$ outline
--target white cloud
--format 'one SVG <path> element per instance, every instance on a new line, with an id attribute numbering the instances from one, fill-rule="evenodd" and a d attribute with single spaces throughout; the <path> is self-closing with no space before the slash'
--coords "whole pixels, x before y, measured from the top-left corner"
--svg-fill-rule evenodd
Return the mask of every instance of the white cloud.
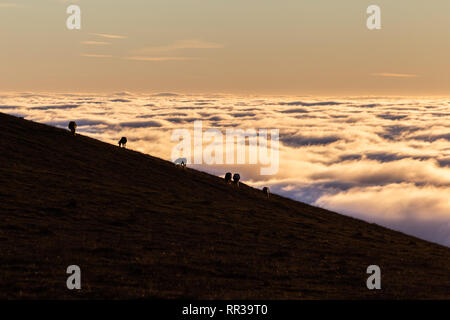
<path id="1" fill-rule="evenodd" d="M 413 78 L 418 76 L 414 74 L 410 74 L 394 73 L 375 73 L 371 75 L 373 76 L 382 77 L 402 78 Z"/>
<path id="2" fill-rule="evenodd" d="M 147 61 L 151 62 L 166 61 L 183 61 L 196 60 L 199 58 L 189 57 L 158 57 L 140 56 L 133 56 L 129 57 L 124 58 L 128 60 L 139 61 Z"/>
<path id="3" fill-rule="evenodd" d="M 81 44 L 90 45 L 109 45 L 110 43 L 111 42 L 99 41 L 82 41 Z"/>
<path id="4" fill-rule="evenodd" d="M 157 53 L 168 52 L 186 49 L 214 49 L 223 48 L 224 45 L 217 43 L 198 40 L 181 40 L 169 45 L 163 46 L 147 47 L 132 51 L 133 54 L 139 55 L 143 55 Z"/>
<path id="5" fill-rule="evenodd" d="M 85 57 L 100 58 L 110 58 L 114 57 L 112 55 L 96 54 L 81 54 L 81 56 Z"/>
<path id="6" fill-rule="evenodd" d="M 276 176 L 260 176 L 259 167 L 245 165 L 232 168 L 240 173 L 243 181 L 258 187 L 269 186 L 273 192 L 366 220 L 450 246 L 450 160 L 448 121 L 448 99 L 434 99 L 350 98 L 346 100 L 301 98 L 279 97 L 259 97 L 226 95 L 140 94 L 122 93 L 115 95 L 52 95 L 26 93 L 22 94 L 5 94 L 0 97 L 0 111 L 25 115 L 28 119 L 66 127 L 69 120 L 78 119 L 80 132 L 101 140 L 116 144 L 118 137 L 127 136 L 130 148 L 168 159 L 176 143 L 168 143 L 172 130 L 182 128 L 193 130 L 192 120 L 199 119 L 204 121 L 204 128 L 219 128 L 224 132 L 229 127 L 280 129 L 280 168 Z M 229 170 L 229 166 L 211 166 L 201 165 L 200 169 L 220 175 Z M 129 57 L 144 61 L 163 61 L 171 57 L 143 56 Z M 109 55 L 83 54 L 93 58 L 111 58 Z"/>
<path id="7" fill-rule="evenodd" d="M 126 38 L 126 36 L 120 35 L 109 34 L 101 33 L 91 33 L 91 35 L 92 35 L 103 38 L 112 39 L 122 39 Z"/>

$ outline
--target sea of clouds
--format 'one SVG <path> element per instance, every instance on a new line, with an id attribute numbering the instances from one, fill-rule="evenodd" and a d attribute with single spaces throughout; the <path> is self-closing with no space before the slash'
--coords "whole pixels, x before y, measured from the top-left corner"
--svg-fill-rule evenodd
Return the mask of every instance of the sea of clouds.
<path id="1" fill-rule="evenodd" d="M 35 121 L 66 128 L 69 121 L 74 120 L 78 123 L 78 132 L 115 145 L 121 136 L 127 136 L 129 148 L 170 160 L 172 150 L 177 143 L 170 139 L 174 129 L 193 129 L 193 120 L 203 120 L 203 129 L 216 128 L 224 132 L 228 128 L 280 129 L 279 159 L 279 170 L 276 175 L 263 176 L 255 165 L 198 165 L 194 167 L 221 176 L 227 171 L 240 172 L 242 181 L 256 187 L 269 186 L 272 192 L 385 226 L 435 242 L 450 246 L 450 99 L 437 98 L 417 99 L 374 97 L 323 98 L 282 96 L 183 95 L 167 93 L 140 95 L 124 92 L 110 95 L 10 93 L 0 94 L 0 111 Z"/>

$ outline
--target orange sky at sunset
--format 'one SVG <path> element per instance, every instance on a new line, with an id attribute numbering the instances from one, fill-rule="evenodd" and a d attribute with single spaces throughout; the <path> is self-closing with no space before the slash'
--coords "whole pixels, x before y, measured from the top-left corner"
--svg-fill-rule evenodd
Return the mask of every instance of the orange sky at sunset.
<path id="1" fill-rule="evenodd" d="M 382 30 L 368 30 L 366 26 L 367 8 L 374 1 L 276 1 L 258 0 L 240 1 L 234 0 L 224 1 L 174 0 L 169 7 L 166 1 L 127 1 L 1 0 L 0 5 L 0 34 L 2 39 L 0 88 L 4 91 L 99 92 L 129 91 L 136 92 L 166 91 L 204 93 L 302 94 L 319 95 L 448 95 L 450 91 L 450 61 L 448 57 L 450 46 L 450 2 L 446 0 L 434 0 L 433 5 L 419 0 L 375 1 L 381 8 Z M 76 3 L 81 9 L 81 30 L 66 29 L 66 6 Z"/>

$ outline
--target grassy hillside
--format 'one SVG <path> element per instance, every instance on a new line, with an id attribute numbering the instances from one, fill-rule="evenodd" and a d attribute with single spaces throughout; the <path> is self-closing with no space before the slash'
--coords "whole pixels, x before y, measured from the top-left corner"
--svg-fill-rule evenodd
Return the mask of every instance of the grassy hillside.
<path id="1" fill-rule="evenodd" d="M 376 299 L 399 298 L 450 298 L 450 249 L 381 227 L 275 195 L 268 201 L 260 190 L 243 185 L 238 189 L 224 183 L 223 179 L 191 169 L 183 170 L 166 161 L 79 135 L 72 137 L 68 131 L 0 114 L 0 298 L 161 298 L 308 299 L 365 298 Z M 380 265 L 382 272 L 382 290 L 369 291 L 366 287 L 366 267 L 373 264 Z M 82 290 L 71 291 L 66 288 L 66 267 L 74 264 L 80 266 L 82 274 Z"/>

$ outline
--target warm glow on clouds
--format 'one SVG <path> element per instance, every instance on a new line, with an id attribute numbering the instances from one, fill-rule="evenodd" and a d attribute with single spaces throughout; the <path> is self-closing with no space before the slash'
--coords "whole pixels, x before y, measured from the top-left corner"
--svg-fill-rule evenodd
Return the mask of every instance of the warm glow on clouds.
<path id="1" fill-rule="evenodd" d="M 227 128 L 280 129 L 279 172 L 272 176 L 261 176 L 258 165 L 190 165 L 196 168 L 222 176 L 226 171 L 240 172 L 243 182 L 258 187 L 269 186 L 272 192 L 320 206 L 450 246 L 450 110 L 450 100 L 437 98 L 418 99 L 370 98 L 328 98 L 314 99 L 310 97 L 289 96 L 191 95 L 166 92 L 157 94 L 137 94 L 122 92 L 109 95 L 83 94 L 38 94 L 24 93 L 0 95 L 0 111 L 65 128 L 70 120 L 76 120 L 80 133 L 115 144 L 121 136 L 127 136 L 129 148 L 168 159 L 176 143 L 169 140 L 174 129 L 187 129 L 192 132 L 194 120 L 202 120 L 204 129 L 215 128 L 224 133 Z"/>
<path id="2" fill-rule="evenodd" d="M 221 44 L 209 42 L 198 40 L 182 40 L 174 43 L 170 45 L 155 47 L 149 47 L 135 50 L 131 53 L 138 54 L 151 54 L 157 52 L 159 53 L 164 52 L 178 51 L 186 49 L 216 49 L 225 47 Z"/>
<path id="3" fill-rule="evenodd" d="M 133 56 L 131 57 L 130 57 L 125 58 L 129 60 L 140 61 L 151 61 L 155 62 L 160 61 L 183 61 L 194 60 L 198 58 L 188 57 L 155 57 L 137 56 Z"/>
<path id="4" fill-rule="evenodd" d="M 122 39 L 126 38 L 126 36 L 120 35 L 109 34 L 101 33 L 91 33 L 91 35 L 97 36 L 102 38 L 113 39 Z"/>
<path id="5" fill-rule="evenodd" d="M 110 44 L 109 42 L 99 41 L 83 41 L 80 43 L 88 45 L 106 45 Z"/>
<path id="6" fill-rule="evenodd" d="M 376 73 L 371 75 L 374 75 L 372 76 L 385 77 L 402 78 L 413 78 L 418 76 L 413 74 L 408 74 L 390 73 Z"/>
<path id="7" fill-rule="evenodd" d="M 81 56 L 85 57 L 100 58 L 112 58 L 112 56 L 110 55 L 94 54 L 81 54 Z"/>

